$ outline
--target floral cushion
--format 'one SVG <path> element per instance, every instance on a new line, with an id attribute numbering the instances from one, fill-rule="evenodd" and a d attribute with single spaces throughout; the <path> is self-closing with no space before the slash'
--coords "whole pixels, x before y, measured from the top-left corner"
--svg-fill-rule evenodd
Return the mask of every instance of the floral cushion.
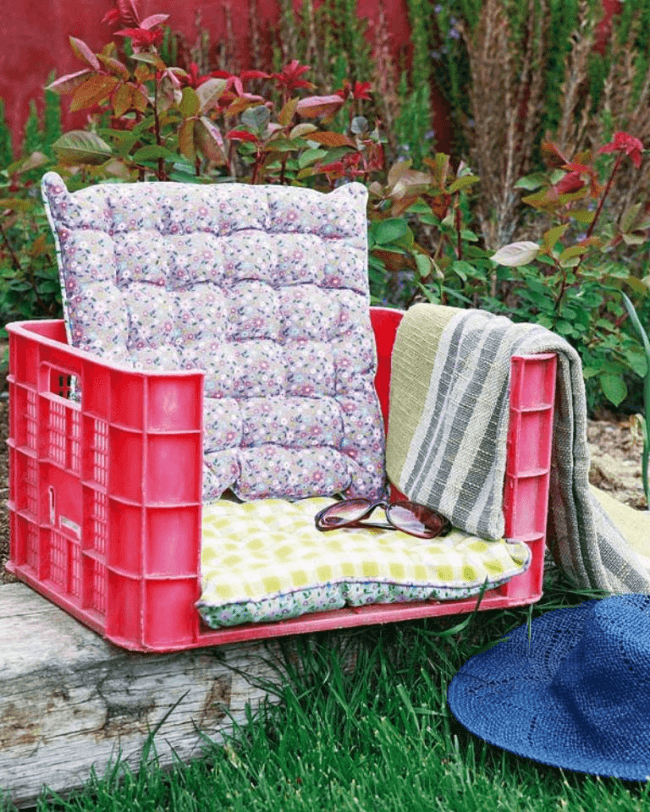
<path id="1" fill-rule="evenodd" d="M 136 368 L 205 369 L 204 430 L 204 501 L 216 499 L 230 487 L 243 500 L 268 497 L 299 498 L 336 493 L 377 497 L 384 489 L 383 427 L 374 385 L 376 354 L 369 314 L 366 229 L 366 189 L 355 182 L 327 194 L 289 187 L 228 184 L 201 185 L 170 183 L 102 184 L 70 194 L 59 175 L 50 171 L 42 180 L 43 196 L 56 239 L 68 338 L 74 346 Z"/>

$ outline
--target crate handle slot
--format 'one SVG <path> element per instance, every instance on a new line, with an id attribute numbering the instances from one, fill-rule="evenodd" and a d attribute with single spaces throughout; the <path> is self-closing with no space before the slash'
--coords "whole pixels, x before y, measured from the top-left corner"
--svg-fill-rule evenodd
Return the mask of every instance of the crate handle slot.
<path id="1" fill-rule="evenodd" d="M 76 374 L 67 370 L 55 367 L 47 364 L 46 391 L 51 394 L 66 401 L 71 401 L 79 403 L 81 400 L 81 382 L 80 377 Z"/>

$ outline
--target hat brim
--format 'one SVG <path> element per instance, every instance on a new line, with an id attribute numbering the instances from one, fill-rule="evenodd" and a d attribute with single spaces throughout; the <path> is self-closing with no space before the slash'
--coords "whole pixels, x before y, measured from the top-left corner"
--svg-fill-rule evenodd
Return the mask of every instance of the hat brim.
<path id="1" fill-rule="evenodd" d="M 552 689 L 551 684 L 560 664 L 580 640 L 582 629 L 595 601 L 589 601 L 575 607 L 553 611 L 533 621 L 530 642 L 527 625 L 518 628 L 499 644 L 467 661 L 451 681 L 448 691 L 448 703 L 457 720 L 472 733 L 490 743 L 515 754 L 548 765 L 574 771 L 632 781 L 646 781 L 650 779 L 650 761 L 633 761 L 634 755 L 631 751 L 629 760 L 614 759 L 599 751 L 598 742 L 583 725 L 578 723 Z"/>

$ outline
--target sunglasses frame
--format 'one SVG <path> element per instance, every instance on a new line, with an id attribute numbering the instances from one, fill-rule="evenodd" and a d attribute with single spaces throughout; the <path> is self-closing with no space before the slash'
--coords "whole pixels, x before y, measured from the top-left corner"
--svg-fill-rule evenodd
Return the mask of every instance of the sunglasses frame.
<path id="1" fill-rule="evenodd" d="M 398 530 L 418 538 L 429 539 L 443 536 L 449 533 L 451 529 L 451 524 L 448 519 L 430 508 L 425 508 L 442 521 L 440 530 L 435 533 L 419 533 L 407 530 L 392 521 L 390 517 L 390 510 L 394 507 L 401 507 L 410 510 L 412 505 L 418 508 L 426 507 L 409 500 L 400 500 L 392 502 L 385 500 L 379 500 L 375 502 L 362 498 L 354 498 L 347 500 L 342 500 L 329 505 L 317 513 L 314 519 L 316 527 L 319 531 L 325 532 L 338 529 L 364 527 L 377 529 Z M 357 518 L 328 526 L 321 523 L 325 515 L 335 507 L 348 502 L 354 502 L 367 503 L 367 509 Z M 385 511 L 388 524 L 381 524 L 365 521 L 377 507 L 382 507 Z"/>

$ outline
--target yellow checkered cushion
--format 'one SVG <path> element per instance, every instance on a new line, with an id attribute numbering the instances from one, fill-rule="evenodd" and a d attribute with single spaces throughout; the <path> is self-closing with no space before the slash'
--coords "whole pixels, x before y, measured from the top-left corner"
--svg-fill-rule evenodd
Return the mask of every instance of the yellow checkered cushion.
<path id="1" fill-rule="evenodd" d="M 202 576 L 203 588 L 198 607 L 204 621 L 213 627 L 282 619 L 316 611 L 359 605 L 438 599 L 456 599 L 478 593 L 486 582 L 490 587 L 499 585 L 527 569 L 531 558 L 529 548 L 521 542 L 487 541 L 457 530 L 445 537 L 425 540 L 394 530 L 349 529 L 321 532 L 314 527 L 314 515 L 333 500 L 326 498 L 312 498 L 295 502 L 276 499 L 260 500 L 241 504 L 223 500 L 203 507 Z"/>

